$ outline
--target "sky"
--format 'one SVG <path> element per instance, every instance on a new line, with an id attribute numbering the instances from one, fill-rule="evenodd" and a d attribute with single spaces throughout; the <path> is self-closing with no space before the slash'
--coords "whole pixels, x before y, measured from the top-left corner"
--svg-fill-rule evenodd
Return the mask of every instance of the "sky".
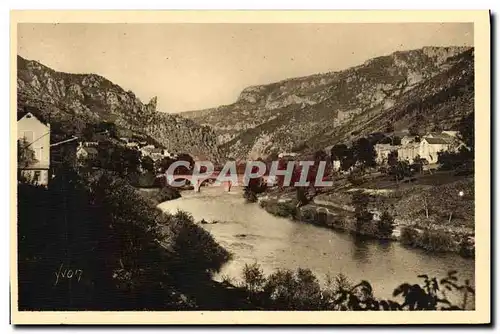
<path id="1" fill-rule="evenodd" d="M 38 61 L 58 71 L 73 73 L 95 73 L 103 76 L 127 90 L 132 90 L 145 104 L 154 96 L 158 96 L 158 110 L 165 112 L 177 112 L 202 109 L 233 103 L 244 88 L 253 85 L 271 83 L 288 78 L 341 70 L 364 63 L 367 59 L 389 54 L 395 51 L 415 49 L 425 46 L 473 46 L 473 23 L 391 23 L 359 24 L 350 23 L 306 24 L 201 24 L 197 23 L 175 24 L 18 24 L 18 54 L 25 58 Z"/>

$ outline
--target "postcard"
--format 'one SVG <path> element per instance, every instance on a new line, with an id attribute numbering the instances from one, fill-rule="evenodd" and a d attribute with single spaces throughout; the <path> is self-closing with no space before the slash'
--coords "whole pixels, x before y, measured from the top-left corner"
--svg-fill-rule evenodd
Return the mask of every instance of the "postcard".
<path id="1" fill-rule="evenodd" d="M 11 323 L 18 324 L 490 324 L 490 13 L 486 11 L 12 11 L 11 16 Z"/>

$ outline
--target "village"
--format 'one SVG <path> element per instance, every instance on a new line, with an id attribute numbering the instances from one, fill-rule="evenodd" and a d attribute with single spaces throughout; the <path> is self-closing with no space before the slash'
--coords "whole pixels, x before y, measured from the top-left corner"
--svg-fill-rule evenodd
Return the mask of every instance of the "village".
<path id="1" fill-rule="evenodd" d="M 47 186 L 50 180 L 54 175 L 54 171 L 57 166 L 61 164 L 63 160 L 70 161 L 73 167 L 80 167 L 85 166 L 87 162 L 97 159 L 99 151 L 99 141 L 83 141 L 76 136 L 56 143 L 51 143 L 51 129 L 50 125 L 41 121 L 34 115 L 30 112 L 18 114 L 18 121 L 17 140 L 25 142 L 25 146 L 33 152 L 34 158 L 28 165 L 19 165 L 20 175 L 38 185 Z M 141 159 L 151 159 L 152 163 L 157 163 L 163 159 L 167 158 L 173 160 L 177 159 L 177 154 L 156 146 L 145 141 L 140 141 L 124 137 L 120 137 L 117 144 L 139 153 Z M 139 172 L 144 172 L 142 165 L 138 165 Z"/>
<path id="2" fill-rule="evenodd" d="M 306 24 L 206 23 L 172 24 L 18 23 L 13 32 L 18 34 L 17 56 L 11 60 L 17 72 L 16 120 L 11 140 L 17 140 L 17 165 L 12 171 L 17 202 L 13 212 L 18 261 L 11 266 L 18 285 L 12 300 L 20 311 L 242 311 L 475 310 L 475 289 L 485 285 L 476 274 L 476 258 L 484 255 L 485 211 L 483 170 L 475 174 L 475 167 L 484 167 L 484 157 L 475 159 L 475 146 L 484 148 L 484 110 L 474 88 L 488 87 L 475 76 L 477 66 L 484 64 L 484 48 L 474 45 L 476 26 L 469 21 L 455 23 L 407 23 L 333 24 L 314 22 Z"/>
<path id="3" fill-rule="evenodd" d="M 48 185 L 51 168 L 59 162 L 57 158 L 51 158 L 51 153 L 57 157 L 63 154 L 73 156 L 75 166 L 82 166 L 85 162 L 96 158 L 98 154 L 99 142 L 95 141 L 82 141 L 76 137 L 56 143 L 51 143 L 51 134 L 50 124 L 46 124 L 31 113 L 25 113 L 19 117 L 17 139 L 26 141 L 34 153 L 35 161 L 28 166 L 19 166 L 22 175 L 31 179 L 37 184 Z M 458 131 L 430 132 L 422 136 L 412 135 L 406 130 L 400 133 L 401 137 L 397 137 L 397 143 L 378 143 L 373 146 L 375 153 L 375 161 L 378 166 L 388 166 L 390 155 L 396 153 L 398 161 L 404 161 L 411 165 L 417 161 L 422 164 L 422 172 L 431 172 L 439 168 L 438 159 L 440 152 L 457 152 L 462 148 L 468 149 L 458 137 Z M 178 154 L 149 143 L 145 140 L 138 140 L 126 137 L 120 137 L 118 141 L 123 147 L 139 152 L 141 158 L 149 158 L 154 164 L 166 158 L 174 160 L 178 159 Z M 342 171 L 341 160 L 332 156 L 331 163 L 331 172 L 336 173 L 341 173 L 345 175 L 353 172 L 356 166 L 354 165 Z M 277 155 L 278 159 L 289 160 L 296 160 L 301 156 L 295 152 L 282 152 Z M 64 146 L 72 148 L 74 150 L 58 149 Z M 326 148 L 327 155 L 333 146 Z M 143 172 L 141 165 L 138 170 Z"/>

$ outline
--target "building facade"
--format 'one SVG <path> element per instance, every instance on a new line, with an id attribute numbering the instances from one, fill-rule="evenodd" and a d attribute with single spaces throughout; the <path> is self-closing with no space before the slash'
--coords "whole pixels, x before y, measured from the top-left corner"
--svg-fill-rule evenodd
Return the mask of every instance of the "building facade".
<path id="1" fill-rule="evenodd" d="M 430 164 L 436 164 L 438 161 L 438 153 L 448 151 L 457 151 L 458 148 L 464 145 L 456 138 L 458 131 L 444 131 L 440 133 L 432 132 L 426 135 L 421 138 L 417 137 L 407 136 L 403 137 L 401 141 L 401 145 L 379 144 L 375 145 L 376 157 L 376 163 L 383 164 L 387 162 L 387 158 L 390 152 L 397 151 L 399 160 L 406 160 L 412 163 L 417 156 L 425 160 Z"/>
<path id="2" fill-rule="evenodd" d="M 17 140 L 25 140 L 29 148 L 33 150 L 36 161 L 28 166 L 18 166 L 20 174 L 23 177 L 38 185 L 47 185 L 49 180 L 50 158 L 50 124 L 46 124 L 41 121 L 29 112 L 24 114 L 18 115 L 17 128 Z"/>
<path id="3" fill-rule="evenodd" d="M 90 160 L 95 159 L 99 156 L 98 155 L 97 143 L 87 142 L 80 142 L 76 150 L 76 160 L 77 158 L 78 165 L 82 165 L 85 161 L 89 161 Z"/>

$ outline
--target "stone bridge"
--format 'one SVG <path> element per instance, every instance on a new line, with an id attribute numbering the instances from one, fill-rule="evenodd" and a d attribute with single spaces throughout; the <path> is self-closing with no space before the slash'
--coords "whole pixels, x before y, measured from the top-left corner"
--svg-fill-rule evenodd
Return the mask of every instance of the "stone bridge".
<path id="1" fill-rule="evenodd" d="M 216 182 L 216 181 L 220 174 L 219 172 L 214 172 L 210 175 L 205 175 L 193 177 L 193 176 L 188 174 L 184 175 L 173 175 L 173 180 L 176 181 L 186 180 L 190 182 L 191 186 L 192 184 L 195 192 L 200 192 L 200 189 L 204 183 L 209 182 Z M 224 187 L 224 191 L 230 192 L 232 187 L 244 186 L 244 177 L 239 175 L 237 177 L 237 184 L 233 184 L 233 182 L 225 180 L 219 183 Z M 266 183 L 268 179 L 268 176 L 262 176 L 262 177 Z M 165 177 L 165 175 L 163 174 L 157 177 Z M 192 180 L 195 179 L 195 182 Z M 168 184 L 168 178 L 167 181 Z"/>

